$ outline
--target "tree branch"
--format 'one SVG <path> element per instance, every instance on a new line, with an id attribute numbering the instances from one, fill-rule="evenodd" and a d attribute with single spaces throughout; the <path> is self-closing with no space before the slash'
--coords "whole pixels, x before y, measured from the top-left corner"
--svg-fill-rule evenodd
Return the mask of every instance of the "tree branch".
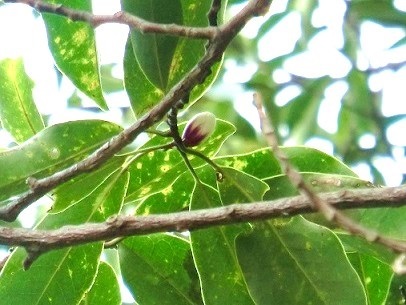
<path id="1" fill-rule="evenodd" d="M 286 175 L 299 192 L 308 198 L 311 207 L 320 212 L 327 220 L 336 224 L 345 230 L 351 233 L 365 238 L 367 241 L 379 243 L 397 252 L 406 252 L 406 242 L 392 239 L 382 235 L 377 232 L 364 227 L 341 212 L 331 205 L 330 202 L 317 194 L 307 185 L 301 175 L 290 163 L 285 153 L 279 149 L 278 141 L 273 127 L 270 120 L 263 111 L 262 100 L 260 94 L 254 94 L 254 104 L 257 108 L 263 133 L 275 156 L 278 160 L 282 168 Z"/>
<path id="2" fill-rule="evenodd" d="M 283 217 L 289 217 L 300 214 L 317 212 L 311 206 L 311 200 L 304 195 L 270 201 L 242 204 L 234 204 L 216 208 L 143 216 L 115 216 L 102 223 L 91 223 L 75 226 L 68 226 L 53 230 L 36 230 L 0 227 L 0 244 L 12 246 L 24 246 L 28 252 L 43 253 L 51 250 L 97 241 L 109 240 L 114 238 L 135 235 L 144 235 L 159 232 L 175 231 L 180 232 L 202 229 L 216 226 Z M 382 207 L 390 207 L 394 208 L 406 205 L 406 187 L 395 187 L 393 188 L 374 188 L 351 190 L 345 190 L 317 195 L 324 201 L 341 209 L 352 209 Z M 399 250 L 406 251 L 405 243 L 399 243 Z"/>
<path id="3" fill-rule="evenodd" d="M 4 3 L 19 3 L 28 5 L 42 13 L 50 13 L 66 17 L 74 21 L 82 21 L 87 23 L 94 27 L 108 23 L 114 23 L 127 25 L 131 28 L 136 29 L 143 33 L 156 33 L 177 36 L 199 39 L 212 39 L 215 35 L 216 27 L 191 27 L 174 24 L 161 24 L 148 21 L 123 11 L 118 12 L 112 15 L 95 15 L 89 12 L 74 9 L 58 4 L 48 3 L 36 0 L 5 0 Z"/>
<path id="4" fill-rule="evenodd" d="M 83 173 L 91 171 L 99 167 L 107 160 L 127 145 L 131 143 L 137 136 L 161 120 L 164 116 L 175 103 L 185 97 L 195 86 L 204 81 L 207 76 L 211 73 L 211 67 L 221 59 L 223 53 L 230 42 L 251 18 L 265 13 L 269 7 L 271 1 L 267 0 L 255 0 L 249 1 L 246 6 L 226 24 L 218 27 L 215 34 L 204 55 L 198 64 L 176 85 L 169 91 L 159 104 L 154 107 L 150 111 L 131 126 L 124 130 L 86 158 L 75 164 L 48 177 L 40 179 L 30 178 L 27 181 L 30 187 L 29 191 L 7 205 L 0 208 L 0 219 L 7 221 L 14 221 L 21 211 L 51 190 L 63 183 Z M 25 0 L 21 2 L 26 1 L 30 3 L 43 3 L 38 1 Z"/>

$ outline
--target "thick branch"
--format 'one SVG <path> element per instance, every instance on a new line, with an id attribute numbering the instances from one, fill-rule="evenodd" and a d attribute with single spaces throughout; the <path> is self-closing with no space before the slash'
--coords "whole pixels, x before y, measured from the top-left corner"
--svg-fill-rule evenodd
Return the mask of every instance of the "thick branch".
<path id="1" fill-rule="evenodd" d="M 14 221 L 21 211 L 33 202 L 38 199 L 57 186 L 80 174 L 91 171 L 99 167 L 107 160 L 127 145 L 131 143 L 137 136 L 161 120 L 164 116 L 175 103 L 185 97 L 195 86 L 204 81 L 207 76 L 211 73 L 211 67 L 221 59 L 223 53 L 230 42 L 235 36 L 252 17 L 262 14 L 266 11 L 270 4 L 270 0 L 257 0 L 253 1 L 249 1 L 247 5 L 225 25 L 219 27 L 208 48 L 201 60 L 181 81 L 171 89 L 158 105 L 131 126 L 113 138 L 99 149 L 83 160 L 72 166 L 45 178 L 37 180 L 33 178 L 28 180 L 31 190 L 6 206 L 0 209 L 0 219 L 7 221 Z"/>
<path id="2" fill-rule="evenodd" d="M 36 0 L 5 0 L 4 3 L 20 3 L 28 5 L 43 13 L 50 13 L 64 16 L 74 21 L 82 21 L 87 23 L 94 27 L 108 23 L 114 23 L 127 25 L 144 33 L 157 33 L 191 38 L 204 39 L 210 39 L 214 37 L 216 31 L 216 27 L 203 27 L 205 28 L 183 26 L 175 24 L 162 24 L 154 23 L 122 11 L 116 13 L 112 15 L 95 15 L 85 11 L 72 9 L 62 5 L 43 2 Z"/>
<path id="3" fill-rule="evenodd" d="M 15 228 L 0 228 L 0 244 L 14 246 L 24 246 L 29 252 L 33 249 L 40 254 L 50 250 L 97 241 L 109 240 L 113 238 L 134 235 L 142 235 L 159 232 L 174 231 L 180 232 L 201 229 L 221 225 L 232 224 L 250 221 L 254 221 L 314 212 L 310 206 L 310 200 L 304 196 L 287 198 L 264 202 L 241 204 L 234 204 L 222 207 L 191 211 L 143 216 L 116 216 L 103 223 L 94 223 L 75 226 L 67 226 L 59 229 L 46 231 Z M 350 190 L 321 194 L 321 199 L 338 208 L 349 209 L 380 207 L 398 207 L 406 205 L 406 187 L 397 187 L 395 188 L 381 188 Z M 406 251 L 404 244 L 401 250 Z"/>

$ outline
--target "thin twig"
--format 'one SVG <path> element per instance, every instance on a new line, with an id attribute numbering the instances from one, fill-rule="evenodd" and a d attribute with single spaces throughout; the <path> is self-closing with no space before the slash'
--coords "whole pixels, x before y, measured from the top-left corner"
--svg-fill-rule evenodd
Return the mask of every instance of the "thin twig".
<path id="1" fill-rule="evenodd" d="M 134 235 L 145 235 L 151 233 L 173 231 L 180 232 L 196 230 L 215 226 L 282 217 L 288 217 L 300 214 L 315 212 L 310 206 L 311 202 L 305 195 L 297 196 L 269 201 L 250 203 L 242 203 L 213 208 L 164 214 L 154 214 L 146 216 L 116 216 L 102 223 L 89 223 L 76 226 L 68 226 L 53 230 L 33 230 L 29 229 L 0 227 L 0 244 L 12 246 L 22 246 L 27 248 L 29 253 L 32 248 L 41 254 L 51 250 L 97 241 L 109 240 L 119 237 Z M 383 207 L 390 207 L 394 208 L 406 205 L 406 190 L 403 186 L 394 188 L 372 188 L 348 190 L 320 194 L 319 197 L 324 201 L 341 209 L 353 209 Z M 398 243 L 399 250 L 406 251 L 405 243 Z"/>
<path id="2" fill-rule="evenodd" d="M 305 182 L 300 174 L 290 163 L 286 155 L 279 147 L 278 140 L 276 136 L 274 128 L 272 127 L 270 119 L 265 114 L 263 110 L 263 106 L 261 97 L 258 93 L 254 93 L 254 104 L 258 111 L 262 131 L 275 156 L 279 161 L 284 172 L 291 182 L 299 191 L 302 194 L 308 198 L 312 208 L 320 212 L 328 221 L 333 222 L 350 233 L 360 236 L 371 242 L 376 242 L 384 245 L 396 252 L 406 252 L 406 242 L 389 238 L 381 235 L 377 232 L 364 227 L 333 207 L 329 202 L 314 192 Z"/>
<path id="3" fill-rule="evenodd" d="M 28 5 L 43 13 L 51 13 L 66 17 L 74 21 L 82 21 L 87 23 L 94 27 L 108 23 L 114 23 L 127 25 L 133 29 L 137 29 L 143 33 L 155 33 L 199 39 L 211 39 L 215 36 L 216 28 L 214 27 L 192 27 L 173 24 L 161 24 L 148 21 L 123 11 L 118 12 L 112 15 L 95 15 L 89 12 L 74 9 L 58 4 L 54 4 L 36 0 L 5 0 L 4 3 L 20 3 Z"/>
<path id="4" fill-rule="evenodd" d="M 221 8 L 221 0 L 213 0 L 212 3 L 211 7 L 207 15 L 208 17 L 210 27 L 211 26 L 217 26 L 218 24 L 218 15 Z"/>
<path id="5" fill-rule="evenodd" d="M 249 1 L 245 7 L 225 24 L 219 27 L 204 55 L 196 66 L 177 84 L 171 89 L 161 101 L 145 115 L 132 125 L 113 138 L 89 156 L 75 164 L 48 177 L 37 180 L 32 178 L 29 181 L 31 189 L 17 199 L 5 206 L 0 208 L 0 219 L 7 221 L 14 221 L 21 211 L 51 190 L 63 183 L 83 173 L 89 172 L 98 168 L 107 160 L 127 145 L 134 141 L 137 136 L 161 120 L 168 111 L 180 100 L 190 93 L 193 88 L 204 81 L 211 72 L 211 67 L 220 60 L 226 48 L 232 40 L 237 34 L 253 16 L 260 15 L 268 9 L 270 4 L 270 0 L 256 0 Z M 30 3 L 39 1 L 28 1 Z"/>

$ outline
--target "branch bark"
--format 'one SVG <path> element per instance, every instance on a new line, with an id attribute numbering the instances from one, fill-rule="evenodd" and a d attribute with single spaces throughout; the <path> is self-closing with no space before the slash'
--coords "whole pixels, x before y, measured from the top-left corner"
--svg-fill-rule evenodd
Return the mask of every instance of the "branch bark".
<path id="1" fill-rule="evenodd" d="M 197 65 L 176 85 L 169 91 L 159 104 L 154 107 L 150 111 L 131 126 L 123 131 L 86 158 L 72 166 L 58 172 L 48 177 L 37 180 L 31 177 L 27 181 L 30 187 L 29 191 L 0 209 L 0 219 L 7 221 L 14 221 L 21 211 L 38 199 L 59 185 L 83 173 L 91 171 L 98 168 L 107 160 L 127 145 L 134 141 L 137 136 L 161 120 L 169 110 L 178 101 L 187 96 L 192 89 L 198 84 L 203 82 L 207 76 L 211 73 L 211 67 L 220 60 L 226 48 L 231 41 L 250 19 L 256 16 L 264 14 L 268 9 L 270 5 L 270 0 L 256 0 L 249 1 L 247 5 L 227 23 L 216 28 L 215 34 L 212 38 L 208 46 L 205 54 Z M 26 3 L 36 5 L 40 9 L 45 4 L 40 1 L 24 0 L 10 0 L 7 2 L 13 2 Z M 54 11 L 57 15 L 63 9 L 59 8 Z"/>
<path id="2" fill-rule="evenodd" d="M 137 29 L 144 33 L 155 33 L 192 38 L 199 39 L 212 39 L 215 35 L 216 31 L 216 27 L 191 27 L 174 24 L 162 24 L 154 23 L 128 13 L 124 11 L 120 11 L 112 15 L 95 15 L 89 12 L 74 9 L 58 4 L 48 3 L 36 0 L 5 0 L 4 3 L 20 3 L 28 5 L 42 13 L 51 13 L 66 17 L 74 21 L 80 21 L 88 23 L 93 27 L 108 23 L 112 23 L 128 25 L 131 29 Z"/>
<path id="3" fill-rule="evenodd" d="M 152 233 L 172 231 L 181 232 L 202 229 L 220 225 L 224 225 L 282 217 L 289 217 L 300 214 L 317 212 L 311 206 L 311 201 L 305 196 L 299 196 L 269 201 L 243 204 L 236 204 L 215 208 L 145 216 L 127 216 L 121 215 L 115 216 L 102 223 L 91 223 L 75 226 L 68 226 L 53 230 L 33 230 L 29 229 L 0 227 L 0 244 L 12 246 L 24 246 L 28 252 L 33 251 L 43 253 L 51 250 L 97 241 L 101 241 L 133 235 L 144 235 Z M 406 205 L 406 187 L 395 187 L 393 188 L 378 188 L 349 190 L 320 194 L 321 199 L 340 209 L 353 209 L 383 207 L 390 207 L 394 208 Z M 406 251 L 406 246 L 401 250 Z"/>
<path id="4" fill-rule="evenodd" d="M 308 199 L 311 207 L 318 211 L 324 216 L 327 221 L 334 223 L 346 231 L 364 238 L 368 241 L 379 243 L 393 250 L 393 251 L 401 253 L 406 252 L 406 241 L 399 241 L 385 236 L 371 229 L 365 227 L 338 210 L 326 200 L 317 194 L 308 186 L 299 172 L 291 165 L 287 156 L 279 147 L 278 140 L 273 126 L 269 118 L 265 114 L 263 110 L 262 99 L 259 94 L 254 94 L 254 105 L 256 106 L 260 120 L 262 131 L 275 156 L 278 160 L 284 172 L 296 189 Z"/>

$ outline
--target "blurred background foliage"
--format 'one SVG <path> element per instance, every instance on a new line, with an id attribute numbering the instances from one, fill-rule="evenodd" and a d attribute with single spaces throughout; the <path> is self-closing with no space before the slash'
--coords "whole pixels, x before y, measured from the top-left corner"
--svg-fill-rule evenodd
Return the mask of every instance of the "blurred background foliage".
<path id="1" fill-rule="evenodd" d="M 405 7 L 396 6 L 393 0 L 322 1 L 312 0 L 303 1 L 296 0 L 287 2 L 286 9 L 274 14 L 259 26 L 257 33 L 252 39 L 240 34 L 226 54 L 225 65 L 220 80 L 225 78 L 231 72 L 227 64 L 231 60 L 239 67 L 249 66 L 254 67 L 252 75 L 240 84 L 244 91 L 258 91 L 263 95 L 268 114 L 277 128 L 282 143 L 299 145 L 305 144 L 323 148 L 342 159 L 347 164 L 353 166 L 361 164 L 368 166 L 375 183 L 386 184 L 376 160 L 380 158 L 389 158 L 396 162 L 401 175 L 404 184 L 406 174 L 400 163 L 404 164 L 405 142 L 395 139 L 402 136 L 401 127 L 395 129 L 395 136 L 389 137 L 388 130 L 405 119 L 406 90 L 400 84 L 406 82 L 406 18 Z M 220 100 L 209 95 L 207 100 L 200 104 L 201 108 L 209 107 L 213 111 L 231 119 L 238 127 L 238 137 L 229 149 L 234 151 L 249 150 L 258 143 L 258 136 L 242 118 L 228 110 L 232 102 L 226 98 Z M 267 59 L 261 53 L 272 53 L 272 47 L 284 42 L 280 40 L 264 41 L 278 36 L 270 34 L 277 31 L 286 31 L 285 39 L 292 41 L 289 49 L 284 50 L 283 54 L 272 55 Z M 392 41 L 379 41 L 381 36 L 369 33 L 369 28 L 376 29 L 389 36 L 392 31 L 398 34 Z M 293 17 L 298 18 L 300 29 L 297 39 L 289 37 L 293 31 L 294 24 L 285 23 Z M 244 1 L 229 1 L 235 5 Z M 337 65 L 346 65 L 345 69 L 337 68 Z M 375 46 L 371 52 L 370 44 Z M 323 13 L 328 16 L 320 18 Z M 389 94 L 389 90 L 396 91 Z"/>

